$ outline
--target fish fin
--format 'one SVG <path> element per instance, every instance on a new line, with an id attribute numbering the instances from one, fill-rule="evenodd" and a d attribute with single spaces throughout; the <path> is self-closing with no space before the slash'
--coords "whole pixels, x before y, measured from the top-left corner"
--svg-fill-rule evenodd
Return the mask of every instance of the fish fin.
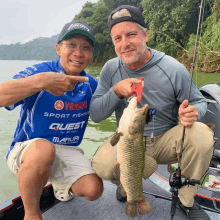
<path id="1" fill-rule="evenodd" d="M 138 210 L 139 214 L 142 214 L 143 215 L 147 213 L 152 209 L 150 203 L 144 199 L 138 202 Z"/>
<path id="2" fill-rule="evenodd" d="M 124 135 L 120 132 L 119 133 L 115 133 L 110 140 L 110 144 L 113 146 L 115 146 L 118 142 L 120 138 L 120 136 Z"/>
<path id="3" fill-rule="evenodd" d="M 125 211 L 126 215 L 132 218 L 137 217 L 137 208 L 136 203 L 126 202 L 125 207 Z"/>
<path id="4" fill-rule="evenodd" d="M 127 195 L 127 194 L 122 184 L 121 184 L 117 187 L 117 191 L 122 197 L 126 197 Z"/>

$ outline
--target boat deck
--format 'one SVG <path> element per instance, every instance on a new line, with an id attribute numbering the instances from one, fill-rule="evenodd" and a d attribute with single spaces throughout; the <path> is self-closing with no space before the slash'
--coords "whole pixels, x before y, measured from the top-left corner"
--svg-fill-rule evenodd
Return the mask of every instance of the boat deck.
<path id="1" fill-rule="evenodd" d="M 126 220 L 131 219 L 125 213 L 124 210 L 125 203 L 120 202 L 116 200 L 115 194 L 117 186 L 108 181 L 104 181 L 104 191 L 102 196 L 98 200 L 94 201 L 87 201 L 86 199 L 79 197 L 74 197 L 71 201 L 67 202 L 60 202 L 45 212 L 43 214 L 43 219 L 46 220 L 86 220 L 90 219 L 99 220 Z M 145 193 L 144 192 L 144 196 L 148 202 L 149 201 L 153 209 L 148 213 L 144 215 L 140 215 L 137 217 L 132 219 L 136 220 L 136 219 L 161 220 L 168 220 L 172 217 L 170 215 L 171 201 L 168 199 L 158 197 Z M 183 220 L 187 219 L 183 212 L 177 207 L 174 220 Z M 159 187 L 155 186 L 149 179 L 144 185 L 144 189 L 146 186 L 151 187 L 151 183 L 154 189 L 154 193 L 164 191 Z M 215 220 L 220 219 L 220 215 L 214 212 L 206 211 L 210 215 L 211 220 Z"/>
<path id="2" fill-rule="evenodd" d="M 124 220 L 131 219 L 125 213 L 124 208 L 125 204 L 116 200 L 116 186 L 109 181 L 104 181 L 104 191 L 101 197 L 95 201 L 87 201 L 86 199 L 79 197 L 74 197 L 70 202 L 61 202 L 54 197 L 53 190 L 51 184 L 47 185 L 41 197 L 41 210 L 43 214 L 43 220 L 86 220 L 90 219 L 95 220 Z M 134 220 L 138 219 L 145 220 L 143 219 L 154 220 L 167 220 L 171 219 L 170 213 L 171 207 L 171 199 L 172 195 L 170 191 L 169 180 L 169 174 L 167 170 L 167 166 L 159 165 L 157 171 L 148 179 L 143 181 L 143 186 L 144 196 L 151 205 L 153 209 L 147 214 L 137 216 Z M 202 187 L 199 187 L 195 198 L 208 214 L 211 220 L 220 220 L 220 194 L 219 190 L 208 190 Z M 23 220 L 24 216 L 24 208 L 19 194 L 4 201 L 0 202 L 0 220 Z M 175 216 L 174 216 L 173 220 L 182 220 L 187 219 L 184 213 L 177 207 Z"/>

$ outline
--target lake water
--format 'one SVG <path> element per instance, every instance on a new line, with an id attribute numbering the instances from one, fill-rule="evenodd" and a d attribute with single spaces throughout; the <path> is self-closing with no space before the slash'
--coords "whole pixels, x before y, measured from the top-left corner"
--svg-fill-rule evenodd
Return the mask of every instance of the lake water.
<path id="1" fill-rule="evenodd" d="M 0 108 L 0 201 L 4 200 L 18 193 L 18 190 L 16 176 L 11 172 L 7 166 L 5 158 L 13 137 L 20 111 L 20 107 L 18 107 L 12 111 L 8 111 L 4 108 Z M 84 151 L 87 158 L 91 159 L 98 146 L 112 134 L 116 129 L 116 121 L 114 116 L 111 117 L 97 124 L 89 120 L 89 122 L 85 133 L 84 138 L 80 146 Z M 35 64 L 43 61 L 16 61 L 12 60 L 8 61 L 0 60 L 0 83 L 11 79 L 13 75 L 24 69 L 29 66 Z M 211 82 L 220 82 L 220 74 L 199 74 L 198 78 L 200 81 L 196 82 L 198 87 Z M 102 67 L 89 67 L 85 70 L 92 75 L 98 80 L 99 74 Z"/>
<path id="2" fill-rule="evenodd" d="M 18 116 L 19 118 L 20 107 L 18 107 L 12 111 L 9 111 L 4 108 L 0 108 L 0 201 L 4 200 L 18 193 L 17 180 L 16 176 L 10 171 L 6 163 L 6 155 L 9 147 L 12 141 L 17 122 Z M 80 146 L 84 151 L 87 158 L 91 159 L 96 150 L 98 146 L 112 134 L 116 129 L 115 117 L 111 115 L 111 117 L 97 124 L 89 120 L 89 122 L 85 133 L 84 138 Z M 13 75 L 14 75 L 25 68 L 34 64 L 42 62 L 43 61 L 13 61 L 15 60 L 6 61 L 0 60 L 0 83 L 11 79 Z M 97 79 L 98 79 L 101 68 L 99 67 L 89 67 L 85 70 Z"/>

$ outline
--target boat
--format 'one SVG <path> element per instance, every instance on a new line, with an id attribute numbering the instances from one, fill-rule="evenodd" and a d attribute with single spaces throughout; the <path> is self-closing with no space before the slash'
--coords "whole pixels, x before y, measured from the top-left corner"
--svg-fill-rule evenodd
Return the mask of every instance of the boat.
<path id="1" fill-rule="evenodd" d="M 41 199 L 40 207 L 42 212 L 43 220 L 86 220 L 90 219 L 101 220 L 126 220 L 131 219 L 124 213 L 124 203 L 117 201 L 115 196 L 116 186 L 109 181 L 104 181 L 104 191 L 102 196 L 98 200 L 90 202 L 80 197 L 74 197 L 71 201 L 65 202 L 61 202 L 54 197 L 53 190 L 51 184 L 45 186 Z M 170 219 L 170 213 L 172 196 L 169 190 L 169 183 L 165 176 L 161 175 L 168 173 L 164 165 L 159 165 L 158 171 L 153 174 L 149 179 L 143 181 L 143 191 L 145 199 L 150 202 L 152 209 L 150 212 L 144 215 L 133 218 L 134 220 L 141 219 L 148 219 L 153 220 L 157 219 L 164 220 Z M 215 195 L 213 197 L 213 192 L 209 192 L 209 195 L 206 191 L 199 187 L 196 197 L 197 202 L 202 206 L 209 216 L 211 220 L 215 220 L 220 219 L 220 197 L 218 200 Z M 24 210 L 20 196 L 17 195 L 13 198 L 9 198 L 0 205 L 1 212 L 0 217 L 1 220 L 23 220 L 24 216 Z M 184 213 L 177 207 L 174 219 L 179 220 L 187 219 Z"/>
<path id="2" fill-rule="evenodd" d="M 44 220 L 85 220 L 89 219 L 112 220 L 125 220 L 130 218 L 124 213 L 124 203 L 117 201 L 115 196 L 116 186 L 109 181 L 104 181 L 104 191 L 102 196 L 96 201 L 88 201 L 80 197 L 74 197 L 71 201 L 65 202 L 61 202 L 55 198 L 53 191 L 52 185 L 48 182 L 44 188 L 40 202 L 40 207 Z M 211 220 L 215 220 L 220 219 L 220 83 L 214 83 L 205 85 L 199 89 L 207 101 L 208 106 L 206 115 L 201 121 L 209 126 L 215 132 L 215 142 L 213 154 L 209 169 L 201 180 L 195 199 L 203 208 L 207 213 Z M 177 164 L 173 164 L 171 165 L 159 165 L 157 171 L 151 175 L 149 179 L 143 181 L 143 190 L 144 196 L 150 203 L 152 207 L 151 211 L 143 216 L 139 216 L 133 219 L 154 219 L 166 220 L 171 218 L 170 209 L 171 211 L 172 192 L 172 188 L 170 185 L 170 178 L 177 168 Z M 21 198 L 19 194 L 16 194 L 0 203 L 0 220 L 23 220 L 24 216 L 24 210 Z M 180 220 L 187 219 L 184 213 L 177 206 L 176 211 L 173 219 Z"/>

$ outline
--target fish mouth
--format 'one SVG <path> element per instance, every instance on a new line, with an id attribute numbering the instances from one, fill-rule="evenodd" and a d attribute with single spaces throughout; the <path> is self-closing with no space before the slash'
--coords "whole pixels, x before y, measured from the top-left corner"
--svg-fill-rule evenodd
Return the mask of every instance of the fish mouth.
<path id="1" fill-rule="evenodd" d="M 131 98 L 129 102 L 129 106 L 133 109 L 135 109 L 137 106 L 137 97 L 135 96 Z"/>
<path id="2" fill-rule="evenodd" d="M 144 115 L 146 111 L 147 112 L 149 108 L 149 105 L 147 104 L 146 103 L 143 107 L 139 108 L 137 108 L 137 106 L 137 97 L 135 96 L 131 98 L 129 102 L 129 107 L 133 109 L 135 109 L 136 107 L 137 109 L 139 111 L 143 111 L 143 113 Z"/>
<path id="3" fill-rule="evenodd" d="M 139 108 L 138 107 L 138 111 L 143 111 L 143 115 L 144 114 L 148 111 L 149 107 L 148 103 L 147 105 L 146 103 L 143 107 Z"/>

